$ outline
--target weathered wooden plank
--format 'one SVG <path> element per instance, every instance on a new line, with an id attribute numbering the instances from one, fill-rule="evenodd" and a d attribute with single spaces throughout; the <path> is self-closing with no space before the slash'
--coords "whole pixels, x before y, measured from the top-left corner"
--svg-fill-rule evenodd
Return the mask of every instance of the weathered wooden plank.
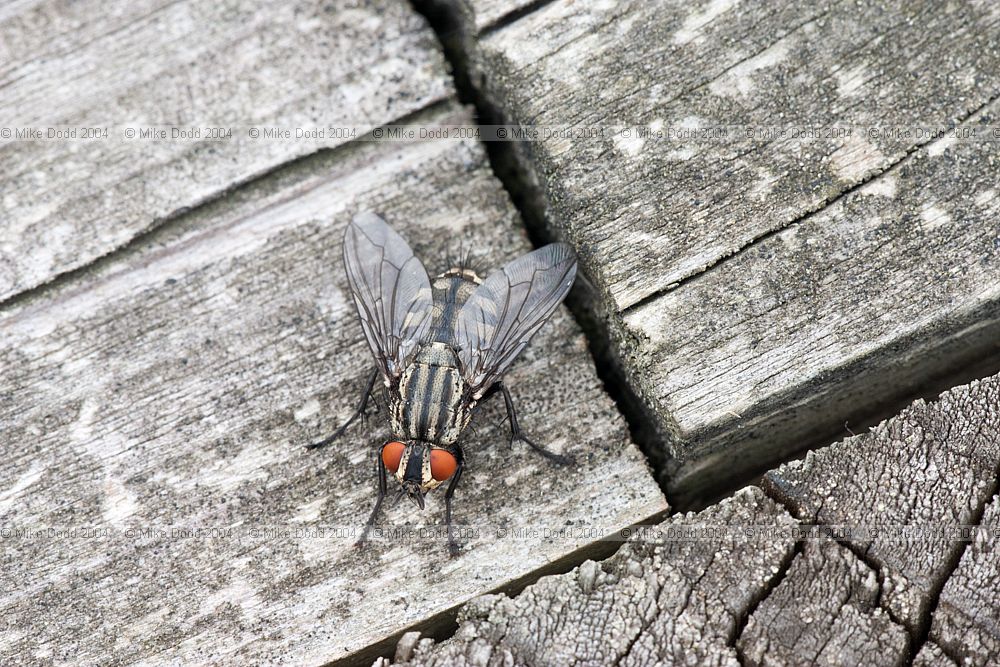
<path id="1" fill-rule="evenodd" d="M 335 0 L 329 3 L 295 2 L 290 3 L 145 0 L 108 7 L 106 3 L 50 1 L 12 5 L 0 18 L 0 115 L 4 127 L 108 128 L 108 138 L 17 141 L 0 136 L 0 299 L 46 282 L 120 246 L 169 217 L 209 199 L 284 162 L 341 143 L 450 95 L 453 88 L 431 28 L 407 4 L 385 0 Z M 124 132 L 153 126 L 201 129 L 201 139 L 130 140 Z M 276 127 L 293 133 L 290 139 L 251 138 L 250 127 Z M 293 136 L 296 128 L 324 127 L 325 137 L 313 140 Z M 232 138 L 210 140 L 206 127 L 232 128 Z M 356 128 L 345 134 L 338 127 Z"/>
<path id="2" fill-rule="evenodd" d="M 745 667 L 768 665 L 828 665 L 832 667 L 903 665 L 907 655 L 908 638 L 905 630 L 894 623 L 878 605 L 880 587 L 876 573 L 845 548 L 829 541 L 812 540 L 805 543 L 802 553 L 798 554 L 781 582 L 754 612 L 737 644 Z"/>
<path id="3" fill-rule="evenodd" d="M 27 535 L 4 540 L 5 586 L 0 596 L 0 653 L 5 661 L 196 664 L 323 663 L 347 655 L 592 544 L 595 534 L 613 531 L 662 513 L 666 503 L 594 372 L 581 334 L 563 310 L 534 341 L 509 376 L 524 427 L 555 449 L 576 454 L 577 464 L 558 469 L 527 450 L 507 451 L 501 406 L 486 407 L 467 442 L 470 464 L 456 496 L 456 517 L 465 534 L 463 555 L 450 561 L 441 535 L 376 539 L 365 551 L 351 546 L 374 501 L 373 444 L 385 437 L 381 414 L 328 449 L 308 453 L 301 446 L 329 432 L 351 412 L 371 362 L 347 295 L 339 244 L 346 222 L 356 210 L 375 209 L 398 227 L 432 268 L 464 242 L 488 268 L 527 249 L 519 220 L 476 143 L 426 141 L 407 145 L 356 144 L 301 162 L 189 216 L 147 247 L 131 249 L 93 271 L 9 308 L 0 321 L 0 422 L 0 517 L 5 525 L 27 529 L 92 527 L 104 531 L 89 540 Z M 423 514 L 407 503 L 388 509 L 381 525 L 413 531 L 440 527 L 443 500 L 437 493 Z M 421 123 L 468 123 L 468 112 L 451 107 L 416 118 Z M 222 532 L 216 536 L 173 534 L 172 528 Z M 497 529 L 523 532 L 502 540 Z"/>
<path id="4" fill-rule="evenodd" d="M 620 3 L 553 2 L 481 40 L 473 62 L 484 77 L 485 89 L 516 122 L 543 125 L 631 124 L 667 129 L 685 127 L 862 124 L 938 125 L 966 116 L 1000 90 L 1000 15 L 994 7 L 910 2 L 748 3 L 731 0 L 657 4 L 634 0 Z M 718 261 L 763 234 L 778 229 L 893 162 L 930 137 L 871 139 L 865 134 L 804 141 L 749 138 L 741 131 L 722 141 L 647 140 L 621 136 L 575 141 L 558 137 L 533 143 L 531 152 L 546 183 L 560 230 L 586 250 L 592 273 L 617 310 L 623 310 Z"/>
<path id="5" fill-rule="evenodd" d="M 808 455 L 804 460 L 789 463 L 765 475 L 763 485 L 771 495 L 782 500 L 798 518 L 809 523 L 884 528 L 884 533 L 874 539 L 845 536 L 849 546 L 882 572 L 882 605 L 914 633 L 925 627 L 933 591 L 940 590 L 963 546 L 956 537 L 959 528 L 972 523 L 995 489 L 1000 459 L 1000 375 L 948 391 L 932 404 L 918 401 L 895 418 L 882 423 L 869 432 Z"/>
<path id="6" fill-rule="evenodd" d="M 409 636 L 397 648 L 394 664 L 427 667 L 450 665 L 649 665 L 656 664 L 739 665 L 733 643 L 740 621 L 793 554 L 793 539 L 736 539 L 729 530 L 742 536 L 742 526 L 786 530 L 795 524 L 786 513 L 753 487 L 698 514 L 676 515 L 660 525 L 663 541 L 648 534 L 627 543 L 612 558 L 600 563 L 588 561 L 565 575 L 544 577 L 513 598 L 497 595 L 480 597 L 461 610 L 456 635 L 441 642 Z M 689 540 L 669 531 L 691 531 Z"/>
<path id="7" fill-rule="evenodd" d="M 933 618 L 930 634 L 936 644 L 963 665 L 985 666 L 995 664 L 1000 654 L 1000 545 L 1000 499 L 995 496 L 986 509 L 980 524 L 982 529 L 967 547 L 958 566 L 948 579 L 942 591 Z"/>
<path id="8" fill-rule="evenodd" d="M 874 412 L 891 399 L 916 390 L 926 379 L 941 376 L 1000 352 L 1000 229 L 995 222 L 1000 211 L 998 143 L 963 142 L 952 145 L 944 138 L 917 152 L 893 170 L 808 218 L 767 239 L 653 303 L 631 310 L 624 318 L 625 335 L 633 342 L 640 386 L 664 419 L 673 419 L 676 455 L 687 462 L 675 475 L 677 488 L 706 484 L 698 477 L 724 459 L 724 475 L 779 461 L 792 450 L 818 438 L 843 433 L 844 422 Z"/>
<path id="9" fill-rule="evenodd" d="M 806 444 L 841 433 L 844 422 L 871 414 L 936 375 L 998 351 L 997 188 L 997 145 L 989 136 L 950 145 L 946 136 L 896 169 L 811 217 L 806 216 L 929 141 L 926 136 L 868 136 L 859 125 L 939 126 L 966 117 L 1000 91 L 1000 16 L 994 6 L 927 3 L 825 3 L 636 3 L 552 3 L 476 41 L 471 60 L 486 95 L 515 122 L 545 126 L 634 125 L 661 128 L 853 126 L 852 134 L 803 140 L 731 136 L 726 141 L 612 137 L 576 140 L 554 137 L 518 146 L 526 165 L 542 185 L 552 230 L 580 247 L 586 270 L 606 304 L 610 330 L 633 386 L 671 440 L 668 453 L 683 464 L 668 473 L 675 497 L 686 503 L 781 460 Z M 996 104 L 978 119 L 996 122 Z"/>

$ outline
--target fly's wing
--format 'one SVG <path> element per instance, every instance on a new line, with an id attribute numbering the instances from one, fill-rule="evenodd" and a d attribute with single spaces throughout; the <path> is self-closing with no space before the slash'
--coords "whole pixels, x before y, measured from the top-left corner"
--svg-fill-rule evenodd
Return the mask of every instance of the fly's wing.
<path id="1" fill-rule="evenodd" d="M 347 228 L 344 239 L 344 261 L 349 282 L 363 330 L 380 370 L 387 382 L 399 376 L 409 356 L 427 334 L 432 316 L 432 292 L 427 272 L 405 241 L 378 216 L 369 211 L 355 216 Z"/>
<path id="2" fill-rule="evenodd" d="M 458 315 L 455 331 L 463 377 L 473 390 L 473 395 L 478 399 L 499 379 L 532 337 L 550 317 L 570 289 L 576 274 L 576 258 L 566 244 L 557 243 L 549 245 L 516 259 L 490 275 L 469 298 Z"/>

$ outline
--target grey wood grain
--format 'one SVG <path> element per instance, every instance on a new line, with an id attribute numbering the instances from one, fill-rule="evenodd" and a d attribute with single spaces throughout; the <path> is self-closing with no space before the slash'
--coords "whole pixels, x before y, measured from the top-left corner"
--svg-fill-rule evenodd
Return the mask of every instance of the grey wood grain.
<path id="1" fill-rule="evenodd" d="M 1000 167 L 997 142 L 950 142 L 944 138 L 913 154 L 890 172 L 656 301 L 624 315 L 624 335 L 631 344 L 638 385 L 676 435 L 673 452 L 685 462 L 673 475 L 677 489 L 699 488 L 736 471 L 777 463 L 803 444 L 844 434 L 844 425 L 935 379 L 1000 353 L 1000 255 L 997 251 Z M 997 120 L 996 105 L 966 126 Z"/>
<path id="2" fill-rule="evenodd" d="M 929 380 L 998 351 L 999 330 L 997 144 L 980 124 L 995 123 L 1000 77 L 1000 15 L 992 5 L 943 5 L 927 2 L 736 3 L 635 3 L 554 2 L 470 43 L 472 67 L 485 95 L 515 123 L 560 127 L 623 126 L 678 128 L 851 125 L 852 134 L 805 140 L 731 136 L 724 141 L 612 137 L 573 140 L 559 137 L 514 144 L 524 166 L 540 185 L 551 231 L 579 247 L 598 305 L 632 386 L 668 437 L 667 453 L 678 462 L 665 475 L 676 498 L 687 504 L 785 459 L 795 449 L 842 434 L 843 424 L 882 410 Z M 964 118 L 983 141 L 930 140 L 927 136 L 867 135 L 864 126 L 948 126 Z"/>
<path id="3" fill-rule="evenodd" d="M 881 590 L 877 574 L 844 547 L 829 541 L 812 540 L 805 543 L 802 552 L 796 556 L 785 577 L 753 613 L 737 644 L 745 667 L 770 666 L 824 665 L 833 667 L 905 665 L 909 640 L 904 629 L 894 623 L 878 605 Z"/>
<path id="4" fill-rule="evenodd" d="M 883 579 L 881 605 L 915 634 L 927 623 L 932 597 L 950 575 L 956 558 L 962 551 L 962 542 L 949 532 L 975 522 L 979 511 L 995 491 L 1000 459 L 1000 375 L 948 391 L 933 403 L 918 402 L 871 431 L 808 455 L 803 460 L 790 463 L 766 474 L 762 483 L 771 495 L 782 500 L 798 519 L 811 523 L 844 526 L 886 527 L 885 535 L 862 539 L 848 538 L 848 545 L 880 571 Z M 911 526 L 914 532 L 900 533 L 901 526 Z"/>
<path id="5" fill-rule="evenodd" d="M 481 39 L 473 60 L 487 92 L 515 122 L 556 126 L 598 124 L 657 125 L 661 128 L 772 125 L 819 127 L 834 124 L 943 124 L 968 115 L 1000 91 L 999 15 L 988 5 L 943 7 L 929 2 L 748 3 L 731 0 L 660 4 L 635 0 L 617 3 L 554 2 Z M 587 252 L 592 272 L 616 310 L 625 310 L 818 206 L 893 162 L 931 137 L 875 140 L 863 135 L 804 141 L 748 138 L 741 132 L 725 141 L 643 140 L 635 136 L 573 141 L 558 137 L 532 143 L 532 153 L 554 206 L 553 217 L 560 230 Z M 914 82 L 916 70 L 927 74 Z"/>
<path id="6" fill-rule="evenodd" d="M 469 463 L 454 505 L 465 551 L 451 561 L 441 534 L 422 537 L 417 530 L 441 530 L 442 493 L 433 493 L 423 514 L 407 502 L 386 511 L 379 525 L 405 534 L 378 538 L 362 551 L 352 545 L 374 502 L 373 448 L 386 437 L 384 409 L 329 448 L 309 453 L 302 446 L 329 433 L 352 411 L 372 363 L 350 303 L 340 258 L 343 229 L 355 211 L 374 208 L 397 227 L 433 271 L 464 243 L 483 267 L 494 267 L 529 247 L 506 195 L 491 174 L 482 147 L 470 142 L 426 141 L 405 145 L 358 143 L 298 163 L 185 217 L 166 233 L 0 313 L 0 522 L 6 528 L 43 531 L 4 539 L 4 586 L 0 596 L 0 652 L 3 662 L 115 664 L 321 664 L 356 653 L 446 610 L 593 545 L 595 537 L 663 513 L 666 503 L 590 363 L 583 337 L 562 309 L 508 375 L 523 428 L 551 447 L 577 456 L 577 464 L 559 469 L 525 448 L 507 449 L 501 406 L 486 406 L 466 440 Z M 421 123 L 468 123 L 469 112 L 449 106 L 417 117 Z M 87 539 L 45 532 L 50 528 L 99 531 Z"/>
<path id="7" fill-rule="evenodd" d="M 431 29 L 406 3 L 377 0 L 335 0 L 329 3 L 210 2 L 199 0 L 116 3 L 50 1 L 13 3 L 0 13 L 0 117 L 5 127 L 110 128 L 108 138 L 0 142 L 0 300 L 46 282 L 120 246 L 177 213 L 204 202 L 287 161 L 351 140 L 329 129 L 322 139 L 253 139 L 249 128 L 353 127 L 354 138 L 450 95 L 453 86 Z M 126 138 L 125 131 L 150 126 L 177 126 L 203 129 L 202 139 L 158 141 Z M 207 139 L 207 127 L 232 127 L 232 138 Z"/>
<path id="8" fill-rule="evenodd" d="M 682 664 L 738 666 L 739 662 L 732 645 L 737 628 L 753 602 L 761 597 L 792 554 L 793 540 L 780 538 L 760 540 L 735 538 L 723 531 L 730 529 L 742 536 L 742 526 L 781 529 L 794 525 L 786 513 L 753 487 L 700 513 L 674 516 L 659 526 L 663 540 L 649 536 L 627 542 L 611 559 L 598 563 L 589 560 L 565 575 L 544 577 L 514 597 L 492 595 L 476 599 L 461 610 L 456 635 L 439 643 L 409 635 L 397 648 L 394 664 L 427 667 L 449 665 L 629 665 Z M 683 539 L 666 531 L 693 530 L 700 526 L 721 531 L 718 537 Z"/>
<path id="9" fill-rule="evenodd" d="M 995 496 L 987 506 L 976 537 L 967 547 L 958 566 L 948 579 L 941 593 L 933 618 L 930 635 L 938 646 L 963 665 L 987 666 L 996 663 L 1000 654 L 1000 499 Z"/>

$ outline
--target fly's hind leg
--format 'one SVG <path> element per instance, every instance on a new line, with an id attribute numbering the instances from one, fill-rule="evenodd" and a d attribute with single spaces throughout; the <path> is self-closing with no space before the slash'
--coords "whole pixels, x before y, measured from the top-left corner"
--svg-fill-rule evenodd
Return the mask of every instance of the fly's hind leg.
<path id="1" fill-rule="evenodd" d="M 357 407 L 349 419 L 343 424 L 330 436 L 320 441 L 306 445 L 306 449 L 313 449 L 322 447 L 329 444 L 339 438 L 356 419 L 364 414 L 379 373 L 377 368 L 372 373 Z"/>
<path id="2" fill-rule="evenodd" d="M 455 538 L 454 533 L 452 519 L 452 498 L 464 468 L 464 458 L 459 451 L 458 463 L 456 470 L 450 482 L 445 494 L 446 514 L 446 525 L 448 541 L 449 556 L 456 557 L 460 551 L 460 547 Z"/>
<path id="3" fill-rule="evenodd" d="M 382 463 L 382 451 L 386 445 L 383 445 L 376 450 L 375 462 L 376 472 L 378 480 L 378 493 L 376 503 L 365 525 L 361 535 L 355 544 L 356 547 L 361 547 L 366 543 L 370 529 L 371 529 L 376 521 L 385 497 L 387 493 L 387 482 L 386 471 Z"/>
<path id="4" fill-rule="evenodd" d="M 511 435 L 510 442 L 512 446 L 515 441 L 523 441 L 536 451 L 555 463 L 562 465 L 573 463 L 572 457 L 555 453 L 529 439 L 521 430 L 517 418 L 511 395 L 507 388 L 502 382 L 498 382 L 499 389 L 502 393 L 504 398 L 508 419 L 511 430 Z"/>

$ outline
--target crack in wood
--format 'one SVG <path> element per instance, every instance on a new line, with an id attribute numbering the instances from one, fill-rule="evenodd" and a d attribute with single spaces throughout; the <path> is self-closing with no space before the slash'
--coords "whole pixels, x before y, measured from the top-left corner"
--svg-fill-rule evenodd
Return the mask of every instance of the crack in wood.
<path id="1" fill-rule="evenodd" d="M 885 576 L 880 565 L 872 559 L 866 552 L 861 550 L 854 544 L 848 540 L 832 537 L 832 541 L 847 549 L 865 565 L 871 569 L 875 574 L 878 582 L 879 592 L 876 602 L 877 606 L 896 624 L 905 629 L 912 642 L 912 632 L 906 623 L 897 617 L 889 607 L 883 604 L 882 595 L 884 588 Z M 812 527 L 820 527 L 824 525 L 808 520 L 802 519 L 795 506 L 786 498 L 774 493 L 765 485 L 758 485 L 765 495 L 782 507 L 803 526 Z M 796 542 L 796 547 L 801 550 L 801 540 Z"/>
<path id="2" fill-rule="evenodd" d="M 915 633 L 914 642 L 914 649 L 911 654 L 910 665 L 912 666 L 917 656 L 930 639 L 934 615 L 937 610 L 942 592 L 948 581 L 958 568 L 972 540 L 962 540 L 953 553 L 948 565 L 947 570 L 929 592 L 929 601 L 926 612 L 920 619 L 920 624 Z M 991 487 L 976 508 L 973 520 L 970 525 L 977 528 L 981 526 L 987 508 L 1000 492 L 1000 464 L 998 464 Z M 946 642 L 939 642 L 938 646 L 943 653 L 957 664 L 963 664 L 963 656 L 956 654 Z"/>
<path id="3" fill-rule="evenodd" d="M 480 32 L 480 36 L 484 36 L 490 33 L 495 32 L 505 27 L 514 23 L 522 18 L 543 8 L 555 2 L 555 0 L 534 0 L 526 5 L 508 13 L 501 17 L 483 26 Z M 447 0 L 450 2 L 463 0 Z"/>
<path id="4" fill-rule="evenodd" d="M 600 295 L 582 269 L 565 303 L 576 322 L 582 329 L 599 378 L 626 421 L 632 440 L 639 448 L 655 473 L 669 467 L 670 461 L 664 458 L 665 444 L 669 436 L 663 432 L 647 405 L 636 393 L 627 376 L 626 366 L 618 356 L 612 344 Z M 468 64 L 469 54 L 464 52 L 461 41 L 449 38 L 462 30 L 461 19 L 454 4 L 462 0 L 411 0 L 414 9 L 425 17 L 437 37 L 451 68 L 460 101 L 474 105 L 478 124 L 495 125 L 509 124 L 504 111 L 493 103 L 478 86 L 473 84 Z M 545 222 L 545 195 L 539 187 L 530 163 L 515 153 L 512 143 L 496 141 L 484 143 L 493 174 L 499 180 L 521 218 L 531 243 L 536 247 L 561 240 L 552 234 L 553 228 Z M 506 25 L 548 4 L 552 0 L 543 0 L 507 16 L 513 17 Z M 673 512 L 676 508 L 662 475 L 654 474 Z"/>
<path id="5" fill-rule="evenodd" d="M 822 213 L 850 195 L 880 178 L 887 176 L 907 163 L 918 152 L 929 144 L 933 138 L 928 138 L 907 148 L 901 156 L 880 170 L 872 173 L 855 184 L 820 202 L 817 206 L 803 212 L 788 222 L 755 237 L 732 252 L 719 258 L 696 273 L 690 275 L 664 288 L 652 292 L 620 311 L 622 315 L 649 304 L 681 287 L 701 278 L 716 268 L 757 246 L 761 243 L 777 236 L 792 226 L 802 223 Z M 995 92 L 984 103 L 948 126 L 946 130 L 951 130 L 967 122 L 1000 99 L 1000 92 Z"/>
<path id="6" fill-rule="evenodd" d="M 121 245 L 109 249 L 81 266 L 55 274 L 50 280 L 18 292 L 0 300 L 0 319 L 7 313 L 18 310 L 24 306 L 44 300 L 54 292 L 67 286 L 147 246 L 157 245 L 159 240 L 168 235 L 188 218 L 212 207 L 220 205 L 238 193 L 260 187 L 292 174 L 304 174 L 314 172 L 317 165 L 350 155 L 372 140 L 373 132 L 391 125 L 415 124 L 452 105 L 451 99 L 442 99 L 404 115 L 371 131 L 359 138 L 286 161 L 248 179 L 234 182 L 205 199 L 188 206 L 184 206 L 165 216 Z"/>
<path id="7" fill-rule="evenodd" d="M 746 657 L 739 645 L 739 641 L 742 637 L 751 618 L 763 602 L 768 599 L 787 576 L 796 558 L 803 553 L 804 546 L 802 540 L 796 540 L 791 551 L 787 554 L 785 558 L 779 565 L 779 570 L 767 583 L 761 594 L 756 600 L 752 600 L 745 611 L 738 619 L 731 637 L 727 640 L 727 645 L 734 650 L 740 665 L 746 665 Z M 764 491 L 765 495 L 788 511 L 787 507 Z M 796 516 L 789 512 L 790 516 Z"/>

